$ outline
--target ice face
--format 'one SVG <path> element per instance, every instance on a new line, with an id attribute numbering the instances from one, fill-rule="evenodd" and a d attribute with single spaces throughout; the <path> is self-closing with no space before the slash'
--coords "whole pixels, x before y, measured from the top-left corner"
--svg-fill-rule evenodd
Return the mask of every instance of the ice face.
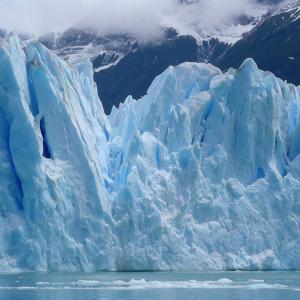
<path id="1" fill-rule="evenodd" d="M 300 108 L 299 89 L 276 78 L 270 73 L 259 71 L 253 59 L 246 60 L 239 70 L 230 70 L 224 74 L 213 65 L 188 63 L 169 68 L 154 80 L 146 96 L 137 101 L 129 97 L 118 109 L 114 108 L 110 116 L 106 117 L 97 94 L 91 66 L 88 61 L 74 67 L 61 60 L 37 42 L 24 46 L 14 34 L 0 46 L 0 271 L 21 269 L 40 270 L 162 270 L 289 269 L 300 268 L 300 166 Z"/>
<path id="2" fill-rule="evenodd" d="M 102 251 L 109 254 L 108 246 L 113 236 L 110 232 L 110 204 L 105 185 L 108 172 L 108 161 L 109 153 L 107 141 L 109 130 L 109 124 L 104 114 L 95 90 L 90 66 L 80 66 L 81 73 L 60 60 L 39 44 L 33 44 L 23 49 L 17 37 L 12 36 L 8 42 L 3 42 L 0 55 L 1 83 L 0 95 L 1 103 L 1 165 L 5 166 L 4 173 L 1 178 L 1 203 L 2 219 L 1 236 L 4 241 L 2 254 L 7 254 L 16 260 L 16 264 L 18 268 L 55 269 L 89 269 L 95 266 L 99 268 L 110 268 L 110 258 L 99 255 Z M 96 248 L 101 249 L 98 254 L 92 254 Z"/>

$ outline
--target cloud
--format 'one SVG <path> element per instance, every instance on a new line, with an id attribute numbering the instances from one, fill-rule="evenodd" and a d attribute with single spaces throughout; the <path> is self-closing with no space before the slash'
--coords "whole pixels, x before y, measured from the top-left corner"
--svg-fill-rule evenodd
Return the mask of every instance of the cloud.
<path id="1" fill-rule="evenodd" d="M 254 7 L 253 2 L 256 0 L 136 0 L 0 0 L 0 28 L 38 35 L 50 32 L 61 32 L 71 27 L 92 27 L 102 33 L 128 33 L 139 39 L 148 40 L 159 38 L 162 32 L 162 28 L 167 26 L 174 27 L 178 30 L 186 33 L 207 28 L 214 28 L 224 24 L 229 24 L 235 20 L 238 16 L 252 14 Z"/>

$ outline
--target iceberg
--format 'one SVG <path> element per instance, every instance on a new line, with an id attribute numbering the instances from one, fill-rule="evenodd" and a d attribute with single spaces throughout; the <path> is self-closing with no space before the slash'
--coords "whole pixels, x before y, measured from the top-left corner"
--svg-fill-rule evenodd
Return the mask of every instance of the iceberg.
<path id="1" fill-rule="evenodd" d="M 86 60 L 72 66 L 38 43 L 23 44 L 16 35 L 10 35 L 0 46 L 0 271 L 29 270 L 79 271 L 116 270 L 261 270 L 300 269 L 300 89 L 277 78 L 271 73 L 259 70 L 252 59 L 247 59 L 238 70 L 230 69 L 226 74 L 210 64 L 186 63 L 168 69 L 155 79 L 145 96 L 137 101 L 130 97 L 107 117 L 104 113 L 93 78 L 92 64 Z"/>

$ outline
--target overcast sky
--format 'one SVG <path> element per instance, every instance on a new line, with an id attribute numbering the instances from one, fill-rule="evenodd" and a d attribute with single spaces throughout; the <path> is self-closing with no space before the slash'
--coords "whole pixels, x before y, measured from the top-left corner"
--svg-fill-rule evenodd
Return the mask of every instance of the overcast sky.
<path id="1" fill-rule="evenodd" d="M 210 26 L 215 27 L 225 23 L 229 23 L 242 14 L 252 14 L 254 0 L 198 0 L 196 4 L 190 5 L 178 4 L 179 0 L 0 0 L 0 27 L 8 30 L 21 31 L 37 35 L 43 34 L 49 32 L 60 32 L 72 26 L 88 26 L 96 29 L 103 33 L 129 33 L 139 39 L 149 40 L 154 39 L 159 37 L 161 33 L 161 28 L 167 26 L 172 26 L 179 30 L 188 32 L 193 30 L 197 26 Z"/>

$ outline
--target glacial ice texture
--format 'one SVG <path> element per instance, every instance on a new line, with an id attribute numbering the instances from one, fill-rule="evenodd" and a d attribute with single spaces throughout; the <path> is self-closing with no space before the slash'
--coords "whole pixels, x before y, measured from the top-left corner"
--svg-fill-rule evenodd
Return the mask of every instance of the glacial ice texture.
<path id="1" fill-rule="evenodd" d="M 0 271 L 35 270 L 93 271 L 99 270 L 197 270 L 252 269 L 300 269 L 300 90 L 267 72 L 260 71 L 253 60 L 247 59 L 238 70 L 230 70 L 224 74 L 212 65 L 191 63 L 169 68 L 154 80 L 146 96 L 136 102 L 130 97 L 107 117 L 98 98 L 90 63 L 86 61 L 74 67 L 61 60 L 40 44 L 34 42 L 26 46 L 13 35 L 0 44 Z"/>

